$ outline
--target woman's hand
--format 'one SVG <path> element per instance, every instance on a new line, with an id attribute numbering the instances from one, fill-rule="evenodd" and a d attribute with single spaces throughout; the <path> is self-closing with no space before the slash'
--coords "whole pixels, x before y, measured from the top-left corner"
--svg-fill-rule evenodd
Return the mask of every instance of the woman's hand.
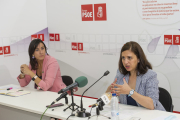
<path id="1" fill-rule="evenodd" d="M 111 92 L 112 92 L 112 88 L 114 88 L 114 83 L 115 85 L 117 81 L 117 77 L 114 82 L 107 88 L 106 93 Z"/>
<path id="2" fill-rule="evenodd" d="M 78 87 L 74 87 L 76 88 L 73 88 L 73 92 L 76 92 L 78 89 Z M 70 90 L 66 92 L 69 93 L 67 94 L 71 95 L 71 91 Z"/>
<path id="3" fill-rule="evenodd" d="M 23 66 L 22 64 L 20 68 L 22 73 L 26 75 L 30 75 L 31 71 L 32 72 L 26 64 L 23 64 Z"/>
<path id="4" fill-rule="evenodd" d="M 111 88 L 112 92 L 118 94 L 116 95 L 125 94 L 129 94 L 129 93 L 131 89 L 129 85 L 127 83 L 125 79 L 126 78 L 123 78 L 124 84 L 122 85 L 114 84 L 113 82 L 113 86 L 112 84 L 113 88 Z M 115 85 L 117 88 L 114 88 Z"/>
<path id="5" fill-rule="evenodd" d="M 20 79 L 23 79 L 25 76 L 22 72 L 19 76 Z"/>

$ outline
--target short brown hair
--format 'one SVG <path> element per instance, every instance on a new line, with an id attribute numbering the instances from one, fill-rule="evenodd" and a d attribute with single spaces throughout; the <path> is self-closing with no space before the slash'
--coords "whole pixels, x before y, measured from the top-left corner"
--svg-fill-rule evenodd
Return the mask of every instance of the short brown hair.
<path id="1" fill-rule="evenodd" d="M 137 66 L 137 73 L 140 73 L 136 75 L 144 74 L 146 73 L 148 69 L 152 69 L 152 67 L 148 60 L 147 59 L 141 47 L 137 42 L 131 41 L 129 42 L 127 42 L 122 48 L 120 53 L 119 66 L 119 70 L 122 74 L 126 75 L 126 74 L 130 72 L 128 71 L 127 71 L 123 65 L 122 60 L 122 52 L 127 51 L 125 50 L 129 50 L 134 53 L 139 60 L 139 62 Z"/>

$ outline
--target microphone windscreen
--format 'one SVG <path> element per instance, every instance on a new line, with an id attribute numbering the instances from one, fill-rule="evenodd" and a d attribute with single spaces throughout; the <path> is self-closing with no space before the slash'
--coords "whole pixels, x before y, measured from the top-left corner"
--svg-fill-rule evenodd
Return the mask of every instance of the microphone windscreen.
<path id="1" fill-rule="evenodd" d="M 107 76 L 110 72 L 107 70 L 104 74 L 104 76 Z"/>
<path id="2" fill-rule="evenodd" d="M 78 83 L 78 87 L 81 87 L 79 88 L 86 86 L 88 82 L 87 78 L 83 76 L 79 76 L 81 77 L 76 78 L 75 82 Z"/>

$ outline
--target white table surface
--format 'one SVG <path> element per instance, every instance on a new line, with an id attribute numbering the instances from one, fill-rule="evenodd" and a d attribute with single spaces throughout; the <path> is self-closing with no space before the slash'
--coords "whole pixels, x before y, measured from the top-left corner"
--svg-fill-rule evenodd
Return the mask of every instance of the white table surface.
<path id="1" fill-rule="evenodd" d="M 29 94 L 17 97 L 13 97 L 2 95 L 0 95 L 0 105 L 8 106 L 9 107 L 14 108 L 25 111 L 34 113 L 39 114 L 41 115 L 46 109 L 46 107 L 45 106 L 49 104 L 53 101 L 60 95 L 54 92 L 44 91 L 40 91 L 38 90 L 25 87 L 21 87 L 21 89 L 26 90 L 32 92 Z M 149 110 L 145 108 L 133 106 L 125 105 L 121 104 L 119 105 L 120 109 L 120 113 L 122 111 L 133 111 L 137 112 L 128 118 L 124 119 L 127 120 L 128 120 L 132 117 L 138 117 L 142 119 L 140 120 L 151 120 L 157 118 L 161 116 L 167 116 L 173 115 L 180 119 L 180 114 L 173 113 L 156 110 Z M 64 112 L 63 110 L 67 107 L 67 105 L 59 107 L 55 108 L 54 109 L 53 107 L 54 111 L 52 111 L 52 108 L 47 110 L 45 114 L 45 116 L 55 117 L 56 118 L 65 119 L 71 114 L 71 110 L 69 109 Z M 96 100 L 94 99 L 87 98 L 83 98 L 83 107 L 89 110 L 89 105 L 96 103 Z M 79 120 L 79 119 L 83 120 L 87 120 L 87 118 L 81 118 L 74 116 L 72 117 L 70 117 L 69 120 Z M 80 97 L 76 96 L 74 96 L 74 100 L 77 105 L 80 105 Z M 62 99 L 57 103 L 61 103 L 65 104 L 65 100 L 63 99 Z M 103 117 L 98 117 L 99 120 L 103 119 L 104 120 L 110 120 Z M 68 99 L 70 105 L 71 103 L 71 96 L 68 96 Z M 96 117 L 92 117 L 90 120 L 96 119 Z M 10 85 L 13 86 L 18 86 L 16 85 Z"/>

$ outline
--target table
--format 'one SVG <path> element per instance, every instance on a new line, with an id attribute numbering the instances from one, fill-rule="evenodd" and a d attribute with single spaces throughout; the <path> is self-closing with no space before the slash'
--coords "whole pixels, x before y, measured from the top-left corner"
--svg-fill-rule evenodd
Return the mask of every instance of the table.
<path id="1" fill-rule="evenodd" d="M 20 120 L 40 120 L 41 114 L 45 111 L 46 107 L 45 106 L 49 104 L 56 99 L 56 98 L 60 96 L 56 93 L 48 91 L 40 91 L 38 90 L 25 87 L 20 88 L 26 90 L 31 92 L 32 93 L 26 95 L 17 97 L 13 97 L 2 95 L 0 95 L 0 120 L 13 120 L 11 119 Z M 180 119 L 180 114 L 173 113 L 156 110 L 149 110 L 145 108 L 120 104 L 120 110 L 125 110 L 138 111 L 137 113 L 132 115 L 131 117 L 138 117 L 142 119 L 140 120 L 151 120 L 158 117 L 163 116 L 175 115 L 176 117 Z M 69 109 L 64 112 L 63 110 L 67 107 L 67 105 L 59 107 L 55 108 L 54 109 L 53 107 L 54 111 L 52 111 L 52 108 L 47 110 L 44 116 L 43 115 L 43 120 L 50 120 L 50 117 L 60 118 L 61 119 L 65 119 L 71 114 L 71 110 Z M 84 107 L 89 110 L 88 106 L 94 103 L 96 103 L 96 100 L 94 99 L 87 98 L 83 98 L 83 107 Z M 87 118 L 81 118 L 74 116 L 69 118 L 69 120 L 87 120 Z M 74 100 L 77 105 L 80 105 L 80 97 L 76 96 L 74 96 Z M 110 120 L 103 117 L 98 117 L 99 120 L 103 119 L 104 120 Z M 58 103 L 64 103 L 65 105 L 65 100 L 61 99 Z M 69 104 L 71 103 L 71 96 L 68 96 Z M 96 117 L 93 117 L 89 120 L 96 120 Z M 131 118 L 127 118 L 124 120 L 128 120 Z M 17 85 L 13 85 L 11 86 L 16 86 L 17 88 Z"/>

